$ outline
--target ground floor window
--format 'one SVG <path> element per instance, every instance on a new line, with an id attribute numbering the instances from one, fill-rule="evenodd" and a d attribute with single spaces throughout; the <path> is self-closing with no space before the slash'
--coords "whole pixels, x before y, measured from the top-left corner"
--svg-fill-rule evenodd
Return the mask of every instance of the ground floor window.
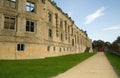
<path id="1" fill-rule="evenodd" d="M 54 52 L 56 49 L 54 46 L 53 48 Z"/>
<path id="2" fill-rule="evenodd" d="M 47 46 L 47 51 L 50 51 L 50 46 Z"/>
<path id="3" fill-rule="evenodd" d="M 24 51 L 25 49 L 25 45 L 23 44 L 17 44 L 17 50 L 20 51 Z"/>
<path id="4" fill-rule="evenodd" d="M 60 53 L 62 50 L 61 46 L 59 49 Z"/>

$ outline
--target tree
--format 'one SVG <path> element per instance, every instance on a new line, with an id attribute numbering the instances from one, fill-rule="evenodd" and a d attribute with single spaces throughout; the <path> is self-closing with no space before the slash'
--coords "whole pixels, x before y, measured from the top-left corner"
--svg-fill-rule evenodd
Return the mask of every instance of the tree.
<path id="1" fill-rule="evenodd" d="M 93 41 L 92 46 L 93 46 L 93 50 L 96 51 L 100 51 L 104 49 L 105 48 L 104 43 L 104 41 L 100 40 L 96 41 Z"/>
<path id="2" fill-rule="evenodd" d="M 119 55 L 120 55 L 120 36 L 118 36 L 118 38 L 111 44 L 109 48 L 111 52 L 116 54 Z"/>

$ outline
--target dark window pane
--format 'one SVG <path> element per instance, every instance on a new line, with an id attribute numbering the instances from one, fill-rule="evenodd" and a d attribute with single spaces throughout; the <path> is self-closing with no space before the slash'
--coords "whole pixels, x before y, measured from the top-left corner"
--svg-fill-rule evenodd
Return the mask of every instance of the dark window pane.
<path id="1" fill-rule="evenodd" d="M 31 26 L 31 32 L 34 32 L 34 26 Z"/>
<path id="2" fill-rule="evenodd" d="M 29 31 L 29 26 L 26 26 L 26 31 Z"/>
<path id="3" fill-rule="evenodd" d="M 54 52 L 56 49 L 54 46 L 53 48 Z"/>
<path id="4" fill-rule="evenodd" d="M 26 21 L 26 26 L 29 26 L 29 21 Z"/>
<path id="5" fill-rule="evenodd" d="M 17 50 L 20 51 L 20 44 L 17 45 Z"/>
<path id="6" fill-rule="evenodd" d="M 35 27 L 34 29 L 35 22 L 30 21 L 26 21 L 26 31 L 33 32 L 34 32 L 34 31 Z"/>
<path id="7" fill-rule="evenodd" d="M 5 16 L 4 27 L 6 29 L 15 29 L 15 18 L 11 17 Z"/>
<path id="8" fill-rule="evenodd" d="M 34 22 L 31 22 L 31 26 L 34 26 Z"/>
<path id="9" fill-rule="evenodd" d="M 48 46 L 47 49 L 47 51 L 50 51 L 50 46 Z"/>
<path id="10" fill-rule="evenodd" d="M 30 8 L 30 12 L 34 12 L 34 8 Z"/>
<path id="11" fill-rule="evenodd" d="M 21 51 L 24 51 L 24 44 L 21 44 Z"/>
<path id="12" fill-rule="evenodd" d="M 25 45 L 23 44 L 17 44 L 17 50 L 20 51 L 24 51 L 25 49 Z"/>
<path id="13" fill-rule="evenodd" d="M 48 21 L 51 22 L 52 20 L 52 16 L 49 12 L 48 14 Z"/>
<path id="14" fill-rule="evenodd" d="M 9 29 L 9 17 L 5 17 L 4 26 L 5 29 Z"/>
<path id="15" fill-rule="evenodd" d="M 12 22 L 10 25 L 10 29 L 14 29 L 14 24 Z"/>
<path id="16" fill-rule="evenodd" d="M 53 30 L 49 29 L 49 37 L 52 37 L 52 31 Z"/>

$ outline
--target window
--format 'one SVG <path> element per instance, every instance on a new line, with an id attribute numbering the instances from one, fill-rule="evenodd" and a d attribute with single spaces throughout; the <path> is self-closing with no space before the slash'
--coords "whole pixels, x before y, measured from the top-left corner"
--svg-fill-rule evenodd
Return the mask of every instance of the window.
<path id="1" fill-rule="evenodd" d="M 65 32 L 67 32 L 67 21 L 65 21 Z"/>
<path id="2" fill-rule="evenodd" d="M 65 47 L 64 50 L 65 52 Z"/>
<path id="3" fill-rule="evenodd" d="M 48 31 L 49 37 L 52 37 L 52 29 L 49 29 L 49 33 Z"/>
<path id="4" fill-rule="evenodd" d="M 62 50 L 61 46 L 59 49 L 60 53 Z"/>
<path id="5" fill-rule="evenodd" d="M 75 42 L 76 44 L 76 39 L 77 39 L 75 34 Z"/>
<path id="6" fill-rule="evenodd" d="M 55 16 L 56 24 L 56 29 L 58 25 L 58 14 L 56 12 Z"/>
<path id="7" fill-rule="evenodd" d="M 45 0 L 41 0 L 43 4 L 44 3 L 45 5 Z"/>
<path id="8" fill-rule="evenodd" d="M 70 43 L 70 35 L 68 38 L 68 42 Z"/>
<path id="9" fill-rule="evenodd" d="M 74 46 L 74 39 L 72 39 L 72 46 Z"/>
<path id="10" fill-rule="evenodd" d="M 27 20 L 26 23 L 26 31 L 33 32 L 35 31 L 35 23 L 36 22 Z"/>
<path id="11" fill-rule="evenodd" d="M 29 12 L 35 12 L 35 4 L 32 2 L 27 1 L 26 4 L 26 11 Z"/>
<path id="12" fill-rule="evenodd" d="M 4 20 L 5 18 L 4 23 L 4 29 L 10 29 L 14 30 L 15 28 L 15 17 L 7 16 L 5 16 Z"/>
<path id="13" fill-rule="evenodd" d="M 5 6 L 11 7 L 12 8 L 16 8 L 16 4 L 17 0 L 5 0 Z"/>
<path id="14" fill-rule="evenodd" d="M 67 41 L 67 33 L 65 37 L 66 39 Z"/>
<path id="15" fill-rule="evenodd" d="M 25 45 L 23 44 L 17 44 L 17 50 L 20 51 L 24 51 L 25 49 Z"/>
<path id="16" fill-rule="evenodd" d="M 79 35 L 78 37 L 78 45 L 79 43 Z"/>
<path id="17" fill-rule="evenodd" d="M 63 41 L 63 34 L 61 34 L 61 41 Z"/>
<path id="18" fill-rule="evenodd" d="M 10 0 L 8 1 L 15 2 L 16 2 L 16 0 Z"/>
<path id="19" fill-rule="evenodd" d="M 60 28 L 64 27 L 63 26 L 62 27 L 63 23 L 61 19 L 60 22 Z"/>
<path id="20" fill-rule="evenodd" d="M 68 25 L 68 32 L 70 32 L 70 27 Z"/>
<path id="21" fill-rule="evenodd" d="M 48 13 L 48 22 L 52 22 L 52 14 Z"/>
<path id="22" fill-rule="evenodd" d="M 50 51 L 50 46 L 47 46 L 47 51 Z"/>
<path id="23" fill-rule="evenodd" d="M 53 47 L 53 51 L 57 50 L 55 49 L 57 48 Z"/>
<path id="24" fill-rule="evenodd" d="M 72 35 L 73 37 L 73 28 L 71 28 Z"/>

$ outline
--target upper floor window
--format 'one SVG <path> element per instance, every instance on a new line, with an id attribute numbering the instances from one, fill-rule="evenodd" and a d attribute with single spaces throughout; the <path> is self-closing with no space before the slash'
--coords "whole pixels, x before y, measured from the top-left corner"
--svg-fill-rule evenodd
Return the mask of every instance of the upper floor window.
<path id="1" fill-rule="evenodd" d="M 52 29 L 49 29 L 49 34 L 48 32 L 50 38 L 51 36 L 52 38 Z"/>
<path id="2" fill-rule="evenodd" d="M 48 22 L 52 22 L 52 14 L 50 13 L 48 13 Z"/>
<path id="3" fill-rule="evenodd" d="M 65 32 L 67 32 L 67 21 L 65 21 Z"/>
<path id="4" fill-rule="evenodd" d="M 72 35 L 73 37 L 73 32 L 74 32 L 72 27 L 71 30 Z"/>
<path id="5" fill-rule="evenodd" d="M 68 26 L 68 32 L 70 32 L 70 26 Z"/>
<path id="6" fill-rule="evenodd" d="M 29 12 L 35 12 L 35 3 L 27 1 L 26 4 L 26 11 Z"/>
<path id="7" fill-rule="evenodd" d="M 56 49 L 56 47 L 53 47 L 53 51 L 57 50 Z"/>
<path id="8" fill-rule="evenodd" d="M 63 26 L 63 22 L 64 21 L 60 20 L 60 25 L 61 29 Z"/>
<path id="9" fill-rule="evenodd" d="M 7 16 L 5 16 L 4 19 L 4 29 L 10 29 L 14 30 L 15 28 L 15 17 Z"/>
<path id="10" fill-rule="evenodd" d="M 55 16 L 56 22 L 56 29 L 58 25 L 58 14 L 56 12 Z"/>
<path id="11" fill-rule="evenodd" d="M 12 8 L 16 8 L 16 4 L 17 0 L 5 0 L 5 6 L 11 7 Z"/>
<path id="12" fill-rule="evenodd" d="M 63 41 L 63 34 L 61 34 L 61 41 Z"/>
<path id="13" fill-rule="evenodd" d="M 44 3 L 45 5 L 45 0 L 41 0 L 43 4 Z"/>
<path id="14" fill-rule="evenodd" d="M 16 0 L 10 0 L 8 1 L 15 2 L 16 2 Z"/>
<path id="15" fill-rule="evenodd" d="M 35 21 L 26 20 L 26 31 L 33 32 L 35 31 Z"/>

